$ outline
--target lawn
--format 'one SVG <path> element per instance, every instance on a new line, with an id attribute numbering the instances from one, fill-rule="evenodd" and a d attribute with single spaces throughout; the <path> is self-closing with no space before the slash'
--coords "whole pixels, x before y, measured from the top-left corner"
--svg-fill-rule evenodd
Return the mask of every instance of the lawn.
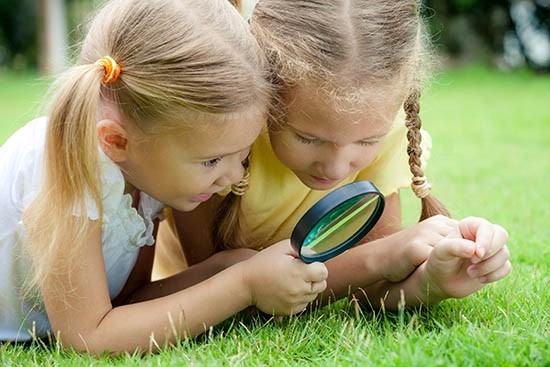
<path id="1" fill-rule="evenodd" d="M 49 85 L 49 81 L 34 74 L 16 74 L 4 72 L 0 68 L 0 145 L 18 128 L 38 115 L 42 105 L 43 97 Z"/>
<path id="2" fill-rule="evenodd" d="M 194 340 L 181 343 L 178 347 L 154 355 L 93 358 L 59 351 L 55 345 L 0 345 L 0 366 L 85 366 L 89 365 L 144 366 L 226 365 L 237 366 L 361 366 L 372 365 L 397 366 L 550 366 L 550 76 L 535 75 L 527 71 L 502 73 L 479 66 L 439 73 L 424 95 L 421 104 L 424 126 L 431 132 L 434 144 L 427 174 L 434 186 L 434 193 L 447 204 L 455 217 L 474 215 L 485 217 L 504 226 L 510 233 L 509 248 L 514 269 L 510 276 L 465 299 L 445 301 L 428 309 L 404 310 L 395 313 L 366 311 L 344 300 L 323 309 L 278 323 L 266 319 L 237 316 Z M 33 75 L 0 74 L 0 144 L 20 125 L 35 115 L 40 97 L 46 86 L 45 81 L 37 81 Z M 409 192 L 404 192 L 405 224 L 412 224 L 418 216 L 418 203 Z"/>

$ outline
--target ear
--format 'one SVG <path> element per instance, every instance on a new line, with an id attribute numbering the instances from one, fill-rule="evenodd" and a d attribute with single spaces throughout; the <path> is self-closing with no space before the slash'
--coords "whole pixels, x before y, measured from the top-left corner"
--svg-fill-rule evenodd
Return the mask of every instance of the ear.
<path id="1" fill-rule="evenodd" d="M 119 123 L 113 120 L 106 119 L 100 121 L 97 125 L 98 138 L 100 146 L 103 151 L 113 162 L 120 163 L 126 161 L 128 158 L 128 133 Z"/>

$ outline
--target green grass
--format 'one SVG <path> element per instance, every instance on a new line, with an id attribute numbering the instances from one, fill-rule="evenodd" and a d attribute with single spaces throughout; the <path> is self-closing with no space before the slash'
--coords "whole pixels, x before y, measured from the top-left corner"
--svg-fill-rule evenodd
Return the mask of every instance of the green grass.
<path id="1" fill-rule="evenodd" d="M 35 74 L 16 74 L 8 72 L 3 72 L 0 68 L 0 145 L 19 127 L 39 115 L 40 108 L 42 103 L 42 97 L 45 93 L 49 85 L 47 80 Z"/>
<path id="2" fill-rule="evenodd" d="M 240 315 L 194 340 L 181 343 L 177 348 L 151 355 L 95 358 L 57 350 L 55 345 L 0 345 L 0 366 L 45 366 L 183 366 L 213 365 L 252 366 L 362 366 L 369 365 L 404 366 L 550 366 L 550 175 L 550 77 L 534 75 L 526 71 L 506 74 L 476 66 L 439 74 L 422 99 L 422 112 L 425 127 L 431 132 L 434 144 L 427 174 L 434 187 L 434 193 L 446 203 L 456 217 L 472 215 L 482 216 L 504 226 L 510 233 L 509 247 L 514 270 L 506 279 L 488 286 L 476 294 L 461 300 L 448 300 L 429 309 L 391 313 L 364 311 L 345 300 L 310 314 L 278 323 L 265 319 Z M 0 142 L 31 116 L 44 86 L 29 75 L 0 75 Z M 418 203 L 408 191 L 404 195 L 405 223 L 413 223 L 417 216 Z"/>

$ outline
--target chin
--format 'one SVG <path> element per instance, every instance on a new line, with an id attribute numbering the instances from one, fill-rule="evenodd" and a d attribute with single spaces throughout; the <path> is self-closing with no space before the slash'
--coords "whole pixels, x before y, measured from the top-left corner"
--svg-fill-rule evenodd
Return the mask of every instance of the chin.
<path id="1" fill-rule="evenodd" d="M 178 203 L 173 205 L 167 204 L 171 207 L 179 211 L 184 212 L 188 212 L 193 210 L 197 208 L 201 203 L 199 202 L 195 202 L 187 201 L 189 202 Z"/>

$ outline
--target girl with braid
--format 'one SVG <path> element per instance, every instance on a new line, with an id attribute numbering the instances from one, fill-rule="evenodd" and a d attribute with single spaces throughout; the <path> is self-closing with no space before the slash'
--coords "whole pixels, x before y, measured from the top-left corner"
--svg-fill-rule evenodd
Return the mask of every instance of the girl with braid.
<path id="1" fill-rule="evenodd" d="M 163 240 L 157 247 L 157 273 L 178 271 L 184 268 L 183 258 L 195 271 L 202 266 L 202 276 L 207 277 L 218 270 L 203 261 L 213 254 L 228 249 L 250 249 L 248 256 L 254 256 L 254 251 L 289 238 L 295 224 L 310 207 L 331 190 L 357 180 L 371 180 L 385 196 L 386 208 L 380 220 L 371 232 L 355 247 L 325 263 L 329 272 L 327 289 L 320 297 L 321 302 L 348 296 L 350 292 L 374 307 L 398 308 L 402 293 L 406 305 L 433 304 L 450 297 L 464 297 L 506 276 L 511 271 L 506 230 L 481 218 L 451 219 L 446 209 L 430 192 L 431 186 L 424 173 L 424 162 L 430 147 L 429 137 L 421 128 L 419 105 L 421 85 L 425 75 L 426 43 L 417 1 L 339 0 L 308 1 L 292 0 L 261 0 L 256 6 L 250 20 L 251 29 L 270 62 L 275 93 L 267 129 L 254 144 L 247 162 L 248 181 L 234 187 L 233 193 L 216 196 L 193 212 L 183 213 L 174 211 L 171 225 L 161 226 Z M 399 190 L 410 185 L 422 204 L 420 223 L 402 230 Z M 199 229 L 211 226 L 213 231 Z"/>
<path id="2" fill-rule="evenodd" d="M 306 265 L 296 261 L 285 242 L 219 273 L 199 285 L 153 301 L 137 302 L 150 297 L 152 250 L 161 210 L 167 205 L 181 211 L 192 210 L 215 193 L 241 180 L 243 173 L 242 163 L 264 124 L 270 93 L 266 62 L 245 21 L 226 0 L 111 0 L 98 12 L 82 45 L 78 65 L 70 68 L 53 97 L 47 117 L 36 119 L 20 129 L 0 149 L 0 341 L 21 341 L 50 336 L 58 338 L 61 346 L 91 353 L 149 351 L 198 334 L 251 305 L 268 312 L 285 316 L 301 310 L 325 288 L 326 268 L 320 263 Z"/>

